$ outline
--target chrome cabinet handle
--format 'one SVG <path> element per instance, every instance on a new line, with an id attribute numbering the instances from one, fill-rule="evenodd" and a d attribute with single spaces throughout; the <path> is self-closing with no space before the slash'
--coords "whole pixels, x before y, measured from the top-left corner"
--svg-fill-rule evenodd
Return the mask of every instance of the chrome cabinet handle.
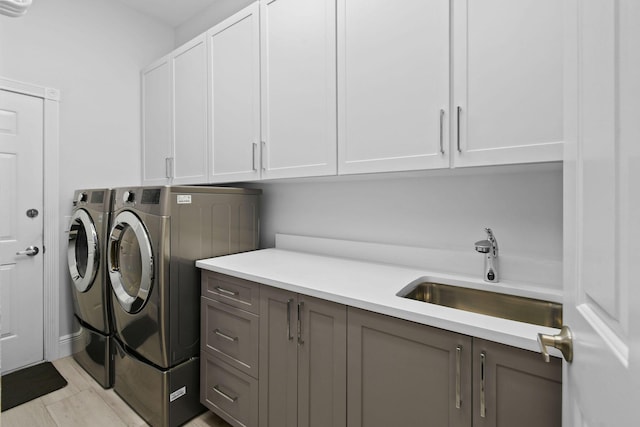
<path id="1" fill-rule="evenodd" d="M 232 291 L 219 287 L 221 286 L 217 286 L 215 289 L 221 293 L 231 296 L 236 296 L 240 293 L 236 291 Z"/>
<path id="2" fill-rule="evenodd" d="M 299 346 L 303 345 L 305 343 L 304 342 L 302 338 L 302 327 L 301 312 L 303 308 L 304 304 L 304 302 L 299 302 L 297 309 L 298 320 L 297 321 L 297 328 L 298 336 L 297 341 Z"/>
<path id="3" fill-rule="evenodd" d="M 174 158 L 172 157 L 166 157 L 165 160 L 165 172 L 166 178 L 173 178 L 174 172 L 173 174 L 174 164 Z"/>
<path id="4" fill-rule="evenodd" d="M 214 332 L 216 335 L 229 341 L 234 342 L 238 341 L 238 337 L 233 337 L 226 334 L 225 334 L 218 329 L 215 329 Z"/>
<path id="5" fill-rule="evenodd" d="M 560 350 L 565 360 L 569 363 L 571 363 L 573 358 L 573 351 L 572 334 L 570 328 L 563 324 L 560 334 L 553 335 L 549 335 L 538 333 L 537 340 L 541 350 L 544 361 L 548 363 L 550 362 L 550 356 L 547 350 L 547 346 L 551 346 Z"/>
<path id="6" fill-rule="evenodd" d="M 293 337 L 291 333 L 291 305 L 294 299 L 290 298 L 287 302 L 287 339 L 289 340 L 293 340 Z"/>
<path id="7" fill-rule="evenodd" d="M 236 396 L 231 396 L 228 394 L 222 391 L 219 387 L 219 385 L 216 385 L 211 388 L 214 390 L 214 391 L 227 400 L 231 403 L 235 403 L 237 401 L 238 397 Z"/>
<path id="8" fill-rule="evenodd" d="M 266 141 L 261 141 L 262 147 L 260 155 L 261 159 L 261 167 L 263 171 L 266 171 L 266 163 L 264 157 L 266 150 Z"/>
<path id="9" fill-rule="evenodd" d="M 253 171 L 257 171 L 255 159 L 256 151 L 257 147 L 257 143 L 252 143 L 252 169 Z"/>
<path id="10" fill-rule="evenodd" d="M 25 249 L 26 250 L 16 252 L 16 255 L 25 255 L 33 257 L 39 253 L 39 248 L 36 246 L 30 246 Z"/>
<path id="11" fill-rule="evenodd" d="M 444 109 L 440 110 L 439 131 L 439 136 L 440 152 L 443 156 L 445 152 L 444 149 L 444 117 L 445 113 Z"/>
<path id="12" fill-rule="evenodd" d="M 460 344 L 456 348 L 456 385 L 455 383 L 456 400 L 455 404 L 457 409 L 460 409 L 462 404 L 461 399 L 461 353 L 463 348 Z"/>
<path id="13" fill-rule="evenodd" d="M 461 111 L 463 109 L 459 106 L 457 106 L 457 118 L 456 122 L 457 130 L 457 136 L 456 134 L 457 140 L 457 150 L 460 154 L 462 152 L 461 148 L 460 139 L 461 141 L 460 132 L 461 127 L 460 125 L 460 121 Z"/>
<path id="14" fill-rule="evenodd" d="M 481 380 L 480 389 L 480 416 L 484 419 L 486 416 L 486 402 L 485 397 L 486 377 L 485 379 L 486 373 L 485 369 L 486 361 L 486 354 L 483 350 L 480 355 L 481 362 L 480 369 Z"/>

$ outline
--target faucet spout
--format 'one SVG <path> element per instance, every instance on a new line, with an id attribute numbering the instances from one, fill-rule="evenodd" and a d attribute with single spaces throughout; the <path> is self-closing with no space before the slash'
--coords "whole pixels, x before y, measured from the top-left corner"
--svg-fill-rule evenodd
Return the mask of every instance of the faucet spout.
<path id="1" fill-rule="evenodd" d="M 485 228 L 485 232 L 487 233 L 487 239 L 475 242 L 475 249 L 476 251 L 485 255 L 484 262 L 484 268 L 483 279 L 488 282 L 495 283 L 499 281 L 498 276 L 498 245 L 497 240 L 490 228 Z"/>

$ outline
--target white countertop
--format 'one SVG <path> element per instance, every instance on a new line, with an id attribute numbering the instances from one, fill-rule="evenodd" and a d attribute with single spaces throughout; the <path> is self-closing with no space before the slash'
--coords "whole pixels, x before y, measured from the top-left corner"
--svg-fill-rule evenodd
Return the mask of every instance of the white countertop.
<path id="1" fill-rule="evenodd" d="M 478 279 L 456 275 L 450 275 L 413 268 L 299 252 L 273 248 L 195 261 L 196 267 L 225 274 L 279 288 L 403 319 L 521 348 L 538 352 L 537 333 L 556 334 L 560 332 L 556 329 L 523 323 L 412 300 L 396 296 L 399 291 L 416 280 L 431 278 L 474 288 L 496 291 L 492 286 Z M 550 354 L 560 357 L 560 353 L 552 348 Z"/>

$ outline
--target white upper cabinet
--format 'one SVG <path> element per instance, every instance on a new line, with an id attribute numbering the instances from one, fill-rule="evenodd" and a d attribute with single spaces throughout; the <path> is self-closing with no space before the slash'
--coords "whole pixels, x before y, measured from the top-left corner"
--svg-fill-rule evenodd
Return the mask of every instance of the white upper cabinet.
<path id="1" fill-rule="evenodd" d="M 207 33 L 209 51 L 210 105 L 211 141 L 212 153 L 209 182 L 223 182 L 253 180 L 260 179 L 260 68 L 259 9 L 258 4 L 254 3 L 211 29 Z"/>
<path id="2" fill-rule="evenodd" d="M 562 160 L 563 122 L 563 2 L 555 0 L 453 0 L 453 29 L 454 71 L 452 117 L 452 137 L 453 166 L 467 166 L 524 163 Z"/>
<path id="3" fill-rule="evenodd" d="M 143 169 L 142 174 L 143 185 L 181 184 L 206 182 L 208 173 L 207 108 L 206 53 L 204 35 L 189 42 L 178 49 L 142 70 L 143 129 L 142 142 Z"/>
<path id="4" fill-rule="evenodd" d="M 205 37 L 201 36 L 189 42 L 172 53 L 173 77 L 174 123 L 174 131 L 172 171 L 172 184 L 206 183 L 208 172 L 207 104 L 206 50 Z"/>
<path id="5" fill-rule="evenodd" d="M 144 185 L 157 185 L 168 184 L 170 180 L 169 170 L 172 153 L 172 101 L 171 78 L 171 65 L 169 55 L 150 65 L 142 71 L 142 100 L 143 106 L 142 129 L 142 180 Z"/>
<path id="6" fill-rule="evenodd" d="M 261 57 L 262 121 L 262 178 L 278 178 L 329 175 L 336 174 L 336 54 L 335 23 L 336 19 L 335 0 L 273 0 L 261 2 Z"/>
<path id="7" fill-rule="evenodd" d="M 338 110 L 339 174 L 425 169 L 449 167 L 450 9 L 449 0 L 338 0 Z"/>
<path id="8" fill-rule="evenodd" d="M 557 161 L 563 160 L 563 39 L 562 2 L 554 0 L 262 0 L 252 4 L 142 71 L 143 101 L 143 181 L 144 185 L 235 182 L 267 179 Z"/>

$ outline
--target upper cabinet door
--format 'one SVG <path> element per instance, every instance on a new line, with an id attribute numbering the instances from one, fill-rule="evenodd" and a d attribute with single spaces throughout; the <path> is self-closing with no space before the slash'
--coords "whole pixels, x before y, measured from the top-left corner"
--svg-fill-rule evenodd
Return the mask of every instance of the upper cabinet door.
<path id="1" fill-rule="evenodd" d="M 336 81 L 335 0 L 273 0 L 261 2 L 262 134 L 262 178 L 300 177 L 336 174 Z"/>
<path id="2" fill-rule="evenodd" d="M 170 183 L 170 169 L 172 153 L 172 98 L 170 57 L 166 56 L 142 70 L 142 100 L 143 104 L 142 113 L 142 185 L 161 185 Z"/>
<path id="3" fill-rule="evenodd" d="M 174 114 L 174 131 L 172 171 L 172 184 L 203 183 L 207 181 L 208 171 L 207 165 L 208 153 L 207 124 L 207 76 L 205 37 L 203 35 L 192 40 L 172 53 Z"/>
<path id="4" fill-rule="evenodd" d="M 260 145 L 260 61 L 259 6 L 256 2 L 214 27 L 208 32 L 210 89 L 211 109 L 210 113 L 211 127 L 212 165 L 209 182 L 227 182 L 259 179 Z"/>
<path id="5" fill-rule="evenodd" d="M 563 2 L 555 0 L 453 0 L 453 14 L 454 18 L 453 45 L 454 52 L 453 135 L 452 148 L 454 166 L 466 166 L 556 161 L 562 160 L 563 122 Z"/>
<path id="6" fill-rule="evenodd" d="M 338 88 L 339 174 L 408 170 L 449 167 L 450 14 L 449 0 L 338 0 Z"/>

